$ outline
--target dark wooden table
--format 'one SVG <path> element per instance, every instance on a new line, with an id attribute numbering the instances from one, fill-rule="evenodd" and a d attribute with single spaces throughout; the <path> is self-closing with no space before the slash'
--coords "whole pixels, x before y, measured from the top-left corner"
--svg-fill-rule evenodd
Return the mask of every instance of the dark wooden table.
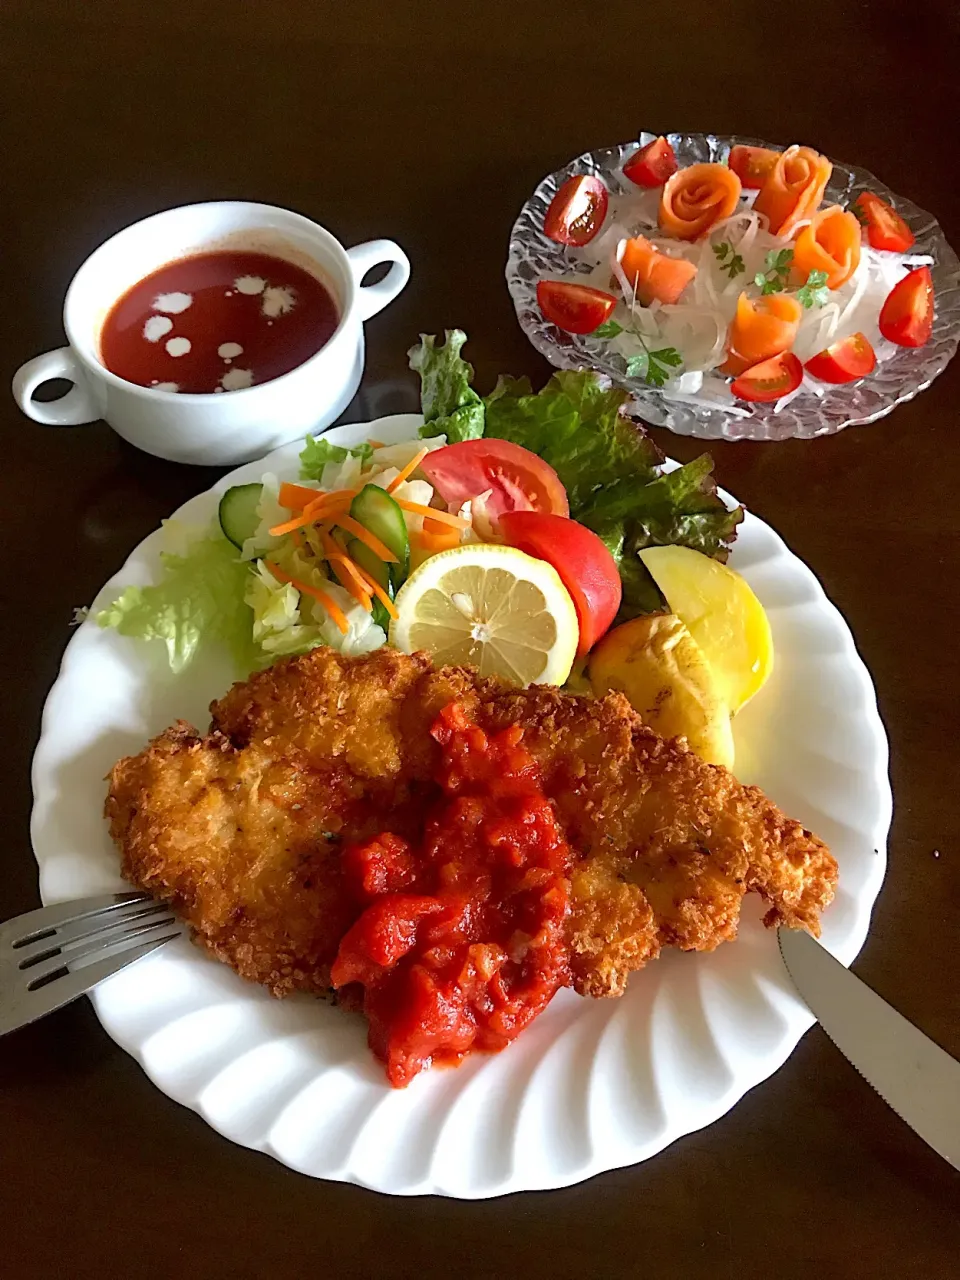
<path id="1" fill-rule="evenodd" d="M 5 0 L 0 17 L 2 370 L 61 342 L 60 299 L 74 268 L 107 235 L 154 210 L 200 199 L 237 196 L 283 204 L 318 219 L 349 244 L 383 234 L 397 238 L 414 262 L 409 290 L 368 328 L 368 372 L 347 421 L 417 406 L 404 352 L 419 331 L 465 326 L 482 390 L 503 370 L 544 379 L 548 370 L 520 333 L 501 277 L 508 228 L 538 178 L 580 151 L 648 129 L 710 129 L 800 140 L 864 165 L 935 213 L 959 246 L 957 23 L 954 2 L 794 3 L 783 9 L 745 0 L 719 5 L 438 3 L 339 6 L 301 2 Z M 817 1028 L 805 1037 L 786 1065 L 713 1127 L 682 1140 L 653 1160 L 567 1190 L 480 1203 L 385 1198 L 350 1186 L 313 1182 L 220 1138 L 197 1117 L 166 1099 L 104 1034 L 86 1001 L 0 1044 L 0 1275 L 18 1277 L 536 1277 L 950 1277 L 960 1270 L 960 1179 L 884 1106 Z M 926 393 L 882 422 L 818 442 L 715 447 L 720 481 L 771 522 L 817 574 L 848 620 L 875 679 L 890 738 L 896 810 L 887 882 L 857 971 L 954 1054 L 960 1054 L 958 743 L 960 362 Z M 0 919 L 38 904 L 28 832 L 30 758 L 72 616 L 160 519 L 217 474 L 160 462 L 126 447 L 105 425 L 44 431 L 5 401 L 0 469 L 3 557 Z M 659 433 L 660 444 L 685 459 L 693 443 Z"/>

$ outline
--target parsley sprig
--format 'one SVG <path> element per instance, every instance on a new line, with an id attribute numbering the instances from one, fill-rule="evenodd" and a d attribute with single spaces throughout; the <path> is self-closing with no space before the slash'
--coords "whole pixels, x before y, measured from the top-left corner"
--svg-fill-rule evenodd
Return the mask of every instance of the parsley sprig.
<path id="1" fill-rule="evenodd" d="M 797 299 L 805 309 L 824 306 L 828 299 L 829 293 L 827 286 L 827 272 L 819 270 L 811 270 L 808 275 L 806 282 L 797 292 Z"/>
<path id="2" fill-rule="evenodd" d="M 727 274 L 731 280 L 745 271 L 745 265 L 742 256 L 737 253 L 729 242 L 723 242 L 712 247 L 714 253 L 718 260 L 721 271 Z"/>
<path id="3" fill-rule="evenodd" d="M 609 320 L 595 330 L 592 336 L 609 339 L 614 338 L 626 330 L 642 345 L 643 351 L 628 358 L 626 364 L 626 372 L 629 377 L 642 378 L 649 386 L 662 387 L 669 378 L 673 376 L 672 371 L 681 367 L 683 363 L 682 356 L 675 348 L 670 347 L 652 350 L 635 324 L 624 326 L 613 320 Z"/>
<path id="4" fill-rule="evenodd" d="M 770 250 L 765 257 L 765 271 L 755 273 L 754 283 L 761 291 L 762 296 L 784 291 L 787 285 L 790 270 L 794 256 L 792 249 Z"/>

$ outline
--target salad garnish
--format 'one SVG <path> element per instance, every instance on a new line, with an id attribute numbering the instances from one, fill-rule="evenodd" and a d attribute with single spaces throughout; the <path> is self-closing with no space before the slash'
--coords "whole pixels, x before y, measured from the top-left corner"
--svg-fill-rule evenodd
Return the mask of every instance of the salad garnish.
<path id="1" fill-rule="evenodd" d="M 718 260 L 721 269 L 731 280 L 745 271 L 744 259 L 737 253 L 729 242 L 725 241 L 713 246 L 713 251 Z"/>
<path id="2" fill-rule="evenodd" d="M 794 250 L 790 249 L 768 251 L 764 261 L 764 270 L 756 272 L 753 282 L 760 290 L 762 296 L 782 292 L 786 289 L 794 256 Z"/>
<path id="3" fill-rule="evenodd" d="M 582 654 L 617 619 L 625 620 L 664 606 L 661 594 L 637 553 L 652 546 L 677 545 L 724 561 L 743 513 L 728 509 L 716 492 L 708 455 L 666 474 L 662 456 L 643 428 L 624 415 L 629 395 L 590 371 L 559 371 L 536 393 L 528 380 L 502 377 L 486 397 L 473 388 L 473 369 L 461 354 L 466 335 L 453 329 L 442 343 L 426 334 L 410 352 L 410 364 L 420 375 L 424 423 L 419 437 L 396 444 L 335 445 L 323 438 L 305 440 L 296 477 L 265 473 L 259 482 L 233 486 L 222 495 L 213 527 L 187 531 L 167 521 L 162 579 L 154 586 L 130 586 L 96 616 L 97 623 L 131 637 L 163 640 L 171 669 L 181 672 L 207 641 L 227 645 L 242 672 L 326 644 L 350 656 L 376 649 L 400 632 L 401 589 L 424 562 L 439 553 L 486 542 L 534 550 L 556 570 L 576 606 Z M 681 360 L 673 349 L 650 348 L 644 355 L 647 378 L 666 376 Z"/>
<path id="4" fill-rule="evenodd" d="M 892 311 L 903 304 L 893 301 L 881 326 L 880 313 L 910 269 L 930 266 L 930 257 L 907 253 L 915 243 L 912 230 L 891 206 L 871 192 L 859 192 L 848 207 L 820 205 L 834 166 L 811 147 L 793 146 L 783 151 L 740 145 L 730 148 L 728 163 L 697 163 L 681 169 L 670 143 L 662 137 L 645 144 L 623 162 L 622 178 L 603 201 L 595 174 L 571 178 L 562 187 L 568 215 L 556 235 L 559 194 L 547 234 L 564 244 L 571 275 L 538 281 L 537 298 L 544 318 L 566 332 L 594 339 L 623 375 L 661 390 L 666 399 L 742 416 L 750 412 L 735 401 L 757 401 L 758 383 L 789 388 L 772 402 L 777 410 L 801 393 L 823 394 L 830 381 L 816 372 L 834 365 L 818 357 L 857 334 L 857 359 L 844 361 L 844 367 L 872 369 L 926 332 L 924 292 L 911 285 L 918 321 L 890 323 Z M 743 304 L 776 296 L 788 297 L 798 313 L 787 342 L 760 340 L 749 353 L 736 340 L 743 328 Z M 801 363 L 798 382 L 790 360 L 752 380 L 741 377 L 749 367 L 790 353 Z M 589 233 L 568 234 L 575 200 L 583 204 L 589 189 Z"/>

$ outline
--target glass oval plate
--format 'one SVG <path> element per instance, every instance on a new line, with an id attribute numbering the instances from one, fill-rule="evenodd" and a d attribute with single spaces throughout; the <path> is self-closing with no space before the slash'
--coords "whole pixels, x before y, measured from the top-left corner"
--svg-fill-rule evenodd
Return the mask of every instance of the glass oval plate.
<path id="1" fill-rule="evenodd" d="M 893 205 L 914 231 L 917 243 L 910 253 L 931 255 L 936 302 L 935 323 L 930 341 L 920 349 L 901 349 L 867 378 L 851 385 L 828 388 L 821 397 L 804 394 L 774 413 L 773 405 L 737 405 L 738 415 L 667 399 L 659 390 L 626 375 L 623 356 L 603 349 L 595 340 L 561 331 L 543 317 L 536 300 L 536 285 L 540 278 L 587 270 L 587 265 L 543 233 L 544 215 L 559 186 L 572 175 L 587 173 L 600 177 L 613 195 L 636 193 L 638 189 L 622 176 L 622 164 L 640 144 L 650 141 L 657 135 L 641 132 L 640 139 L 583 154 L 543 180 L 522 209 L 510 236 L 506 278 L 521 326 L 535 347 L 557 368 L 594 368 L 633 394 L 632 411 L 649 423 L 703 439 L 781 440 L 794 437 L 807 439 L 835 433 L 848 426 L 871 423 L 927 388 L 955 353 L 960 339 L 960 262 L 933 216 L 892 191 L 866 170 L 835 162 L 824 200 L 848 206 L 862 190 L 871 190 Z M 749 137 L 676 133 L 667 135 L 682 167 L 705 161 L 725 162 L 731 147 L 738 144 L 784 148 Z"/>
<path id="2" fill-rule="evenodd" d="M 434 1194 L 470 1198 L 560 1187 L 652 1156 L 679 1137 L 714 1121 L 783 1063 L 814 1019 L 798 997 L 780 959 L 775 932 L 762 928 L 759 899 L 745 900 L 737 942 L 707 954 L 668 953 L 633 977 L 622 1000 L 586 1000 L 564 990 L 515 1044 L 496 1056 L 475 1055 L 456 1070 L 427 1070 L 403 1090 L 392 1090 L 368 1048 L 363 1020 L 303 994 L 279 1001 L 181 938 L 101 984 L 91 997 L 102 1025 L 167 1095 L 194 1110 L 224 1136 L 311 1176 L 361 1184 L 389 1194 Z M 829 842 L 841 868 L 837 897 L 823 918 L 823 943 L 847 965 L 861 949 L 884 873 L 891 798 L 887 775 L 887 744 L 872 685 L 846 624 L 810 571 L 767 524 L 748 512 L 730 561 L 744 575 L 768 611 L 778 657 L 770 683 L 736 718 L 737 772 Z M 213 655 L 177 676 L 169 672 L 162 647 L 132 641 L 86 621 L 73 636 L 46 704 L 32 775 L 34 802 L 31 831 L 44 903 L 126 888 L 102 812 L 108 771 L 120 756 L 134 752 L 179 716 L 206 727 L 210 700 L 223 694 L 236 674 L 225 656 Z M 188 526 L 209 522 L 226 487 L 260 480 L 264 471 L 295 474 L 299 444 L 291 444 L 228 475 L 175 513 Z M 102 606 L 125 584 L 156 581 L 163 538 L 158 530 L 141 543 L 99 596 Z M 334 429 L 325 438 L 348 447 L 371 437 L 390 442 L 413 436 L 422 418 L 400 416 Z"/>

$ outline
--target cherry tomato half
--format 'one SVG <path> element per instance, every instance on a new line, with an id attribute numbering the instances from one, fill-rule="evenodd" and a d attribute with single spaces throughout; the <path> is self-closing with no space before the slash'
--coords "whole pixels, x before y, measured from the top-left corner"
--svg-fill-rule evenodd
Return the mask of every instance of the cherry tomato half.
<path id="1" fill-rule="evenodd" d="M 862 192 L 854 202 L 853 211 L 866 228 L 867 240 L 872 248 L 897 252 L 907 252 L 915 242 L 915 235 L 902 217 L 887 203 L 871 192 Z"/>
<path id="2" fill-rule="evenodd" d="M 879 316 L 879 327 L 882 335 L 896 344 L 909 347 L 920 347 L 928 341 L 931 335 L 934 316 L 934 293 L 931 272 L 926 265 L 911 271 L 894 286 L 884 303 Z"/>
<path id="3" fill-rule="evenodd" d="M 544 231 L 548 237 L 560 243 L 578 247 L 586 244 L 597 234 L 605 218 L 609 199 L 607 189 L 598 178 L 588 175 L 575 175 L 563 183 L 552 200 L 545 216 Z"/>
<path id="4" fill-rule="evenodd" d="M 457 505 L 492 490 L 485 506 L 487 513 L 493 520 L 512 510 L 531 510 L 566 517 L 570 511 L 566 492 L 557 474 L 549 464 L 532 452 L 508 441 L 490 437 L 456 443 L 427 453 L 419 468 L 446 503 Z"/>
<path id="5" fill-rule="evenodd" d="M 780 156 L 779 152 L 766 148 L 743 145 L 736 145 L 731 149 L 728 159 L 728 166 L 739 176 L 743 189 L 759 189 Z"/>
<path id="6" fill-rule="evenodd" d="M 832 384 L 841 384 L 851 382 L 868 375 L 876 367 L 876 356 L 872 346 L 864 334 L 858 332 L 833 344 L 807 361 L 804 367 L 814 377 Z"/>
<path id="7" fill-rule="evenodd" d="M 677 157 L 670 143 L 662 135 L 642 147 L 623 165 L 624 176 L 639 186 L 651 188 L 663 185 L 679 168 Z"/>
<path id="8" fill-rule="evenodd" d="M 589 287 L 566 282 L 548 280 L 537 283 L 537 299 L 544 316 L 559 328 L 575 334 L 587 334 L 592 332 L 608 319 L 616 305 L 616 298 L 602 291 Z"/>
<path id="9" fill-rule="evenodd" d="M 731 389 L 735 397 L 746 401 L 759 403 L 775 401 L 795 390 L 802 380 L 803 368 L 798 358 L 791 352 L 784 352 L 750 367 L 734 380 Z"/>
<path id="10" fill-rule="evenodd" d="M 530 511 L 511 511 L 502 515 L 499 521 L 500 532 L 508 544 L 552 565 L 572 598 L 577 614 L 580 631 L 577 654 L 585 655 L 610 627 L 620 607 L 622 587 L 616 562 L 603 541 L 593 532 L 575 521 L 558 516 Z"/>

